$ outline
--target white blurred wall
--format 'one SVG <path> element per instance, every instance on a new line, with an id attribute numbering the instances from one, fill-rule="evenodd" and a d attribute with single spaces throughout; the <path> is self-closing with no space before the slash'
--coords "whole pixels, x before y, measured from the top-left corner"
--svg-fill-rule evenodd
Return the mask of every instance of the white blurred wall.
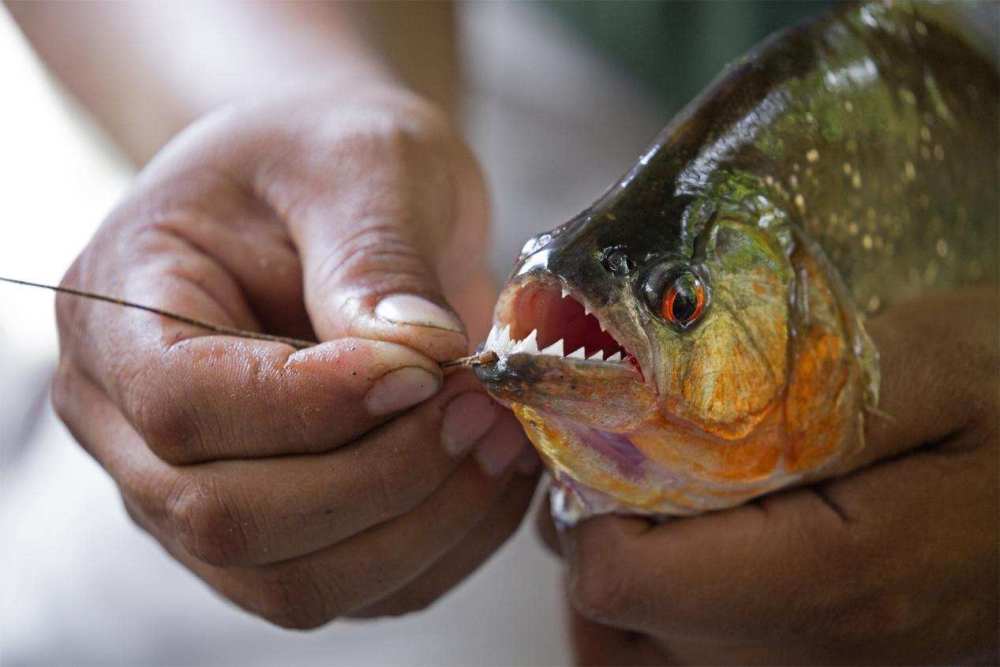
<path id="1" fill-rule="evenodd" d="M 363 624 L 338 623 L 310 634 L 284 632 L 240 612 L 218 599 L 127 520 L 111 481 L 71 440 L 41 399 L 55 357 L 56 343 L 50 294 L 0 284 L 0 665 L 42 664 L 425 665 L 552 665 L 567 664 L 559 566 L 540 550 L 530 525 L 470 580 L 424 615 Z M 493 187 L 497 225 L 494 265 L 502 276 L 526 235 L 558 224 L 587 205 L 627 168 L 665 119 L 626 82 L 533 8 L 503 3 L 473 3 L 463 15 L 470 80 L 468 132 Z M 58 94 L 7 16 L 0 8 L 0 79 L 5 91 L 0 114 L 0 274 L 55 283 L 131 179 L 129 169 L 74 106 Z M 25 421 L 37 422 L 28 439 Z"/>
<path id="2" fill-rule="evenodd" d="M 56 283 L 128 180 L 128 171 L 107 148 L 98 148 L 102 139 L 94 128 L 59 95 L 4 9 L 0 6 L 0 81 L 5 89 L 0 110 L 0 274 Z M 52 315 L 53 295 L 0 285 L 0 385 L 4 390 L 0 399 L 0 458 L 12 447 L 11 441 L 24 431 L 23 418 L 36 407 L 45 370 L 55 356 L 56 338 Z"/>

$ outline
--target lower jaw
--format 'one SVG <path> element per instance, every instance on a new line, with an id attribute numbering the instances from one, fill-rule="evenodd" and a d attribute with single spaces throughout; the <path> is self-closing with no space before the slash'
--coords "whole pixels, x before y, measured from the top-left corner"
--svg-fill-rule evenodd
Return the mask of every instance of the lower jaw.
<path id="1" fill-rule="evenodd" d="M 519 404 L 544 418 L 537 428 L 542 428 L 542 421 L 594 429 L 604 432 L 630 432 L 656 412 L 656 395 L 652 388 L 640 380 L 639 374 L 628 364 L 569 360 L 552 356 L 515 353 L 497 355 L 495 361 L 475 367 L 476 375 L 493 397 L 509 407 Z"/>
<path id="2" fill-rule="evenodd" d="M 590 516 L 608 513 L 635 514 L 657 517 L 692 515 L 736 506 L 771 490 L 795 482 L 790 476 L 779 471 L 757 480 L 739 483 L 710 481 L 699 477 L 690 470 L 668 470 L 647 457 L 633 445 L 627 434 L 603 432 L 516 402 L 510 406 L 553 476 L 553 510 L 558 521 L 570 524 Z"/>
<path id="3" fill-rule="evenodd" d="M 663 505 L 664 496 L 679 486 L 682 480 L 659 467 L 631 445 L 627 435 L 603 432 L 557 416 L 549 415 L 524 404 L 512 403 L 512 410 L 524 427 L 528 436 L 558 483 L 575 494 L 584 506 L 583 515 L 620 511 L 645 514 L 688 514 L 692 512 Z"/>

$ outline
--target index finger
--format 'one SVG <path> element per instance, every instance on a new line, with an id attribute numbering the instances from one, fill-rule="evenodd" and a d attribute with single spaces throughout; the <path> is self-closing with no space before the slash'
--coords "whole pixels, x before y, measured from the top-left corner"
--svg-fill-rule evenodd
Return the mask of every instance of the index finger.
<path id="1" fill-rule="evenodd" d="M 996 342 L 1000 333 L 1000 303 L 994 290 L 967 289 L 958 293 L 934 294 L 896 306 L 869 323 L 868 328 L 880 354 L 881 394 L 877 411 L 865 416 L 865 447 L 854 459 L 846 462 L 845 469 L 855 469 L 927 444 L 941 442 L 981 418 L 996 398 L 996 379 L 1000 363 Z"/>
<path id="2" fill-rule="evenodd" d="M 285 344 L 210 335 L 194 327 L 146 313 L 114 308 L 104 304 L 60 308 L 60 320 L 64 341 L 64 354 L 107 392 L 151 448 L 164 460 L 179 464 L 230 458 L 244 458 L 327 451 L 373 428 L 395 414 L 435 394 L 441 386 L 441 371 L 434 361 L 405 346 L 373 340 L 341 339 L 299 351 Z M 250 311 L 232 281 L 208 259 L 174 248 L 172 257 L 147 258 L 118 293 L 129 299 L 210 322 L 245 328 L 253 318 L 239 313 Z M 215 293 L 228 297 L 225 308 L 206 288 L 163 266 L 180 260 L 196 266 L 189 272 L 211 278 Z"/>
<path id="3" fill-rule="evenodd" d="M 817 488 L 805 488 L 768 497 L 756 504 L 703 516 L 674 520 L 655 526 L 644 520 L 606 516 L 585 522 L 565 533 L 563 547 L 570 566 L 570 591 L 577 609 L 592 620 L 665 637 L 717 639 L 817 647 L 827 641 L 849 656 L 851 648 L 899 633 L 915 643 L 935 638 L 926 628 L 971 608 L 995 609 L 988 583 L 996 580 L 997 500 L 995 449 L 981 448 L 971 451 L 924 450 Z M 832 496 L 851 499 L 854 514 L 845 514 Z"/>
<path id="4" fill-rule="evenodd" d="M 762 621 L 768 606 L 779 596 L 786 606 L 788 597 L 779 594 L 777 586 L 793 588 L 815 572 L 807 567 L 817 540 L 803 540 L 795 513 L 816 510 L 815 525 L 809 526 L 807 533 L 828 542 L 823 530 L 842 532 L 842 526 L 807 492 L 797 490 L 795 503 L 779 516 L 770 516 L 755 505 L 689 518 L 671 520 L 657 526 L 644 519 L 606 515 L 590 519 L 561 534 L 561 550 L 569 565 L 569 593 L 576 609 L 587 618 L 619 627 L 655 634 L 677 633 L 704 634 L 720 628 L 734 635 L 752 623 Z"/>

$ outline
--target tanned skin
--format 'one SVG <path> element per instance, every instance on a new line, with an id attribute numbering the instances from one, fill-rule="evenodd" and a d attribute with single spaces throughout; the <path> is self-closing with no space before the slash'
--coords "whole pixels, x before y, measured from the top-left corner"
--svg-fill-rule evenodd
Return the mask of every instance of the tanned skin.
<path id="1" fill-rule="evenodd" d="M 452 27 L 446 5 L 388 5 L 383 11 L 427 11 L 428 30 L 411 30 L 412 47 L 392 49 L 367 37 L 380 32 L 347 5 L 203 3 L 172 10 L 164 4 L 9 3 L 10 10 L 43 58 L 144 171 L 66 276 L 64 283 L 223 323 L 324 342 L 308 350 L 215 336 L 112 306 L 59 298 L 61 358 L 53 400 L 75 436 L 115 479 L 132 516 L 177 559 L 224 596 L 276 624 L 316 628 L 336 617 L 398 614 L 426 607 L 474 570 L 518 526 L 536 483 L 530 460 L 511 463 L 525 442 L 510 414 L 491 408 L 461 433 L 467 456 L 451 456 L 442 444 L 448 402 L 483 392 L 468 372 L 441 378 L 436 362 L 463 354 L 485 334 L 495 293 L 482 257 L 488 214 L 483 180 L 447 113 L 455 61 L 443 57 Z M 896 420 L 870 420 L 868 437 L 902 454 L 825 485 L 778 494 L 741 508 L 655 525 L 641 519 L 605 517 L 587 521 L 562 536 L 577 659 L 583 664 L 913 662 L 996 661 L 998 593 L 998 298 L 994 291 L 941 294 L 893 309 L 869 322 L 883 361 L 883 406 Z M 374 313 L 384 296 L 417 294 L 441 309 L 436 319 L 397 325 Z M 401 368 L 428 372 L 430 384 L 412 386 L 411 401 L 366 400 L 380 379 Z M 422 83 L 384 56 L 393 52 L 426 55 L 429 64 L 413 71 L 444 76 L 438 83 Z M 459 315 L 465 327 L 440 326 L 449 314 Z M 221 19 L 227 31 L 203 30 Z"/>

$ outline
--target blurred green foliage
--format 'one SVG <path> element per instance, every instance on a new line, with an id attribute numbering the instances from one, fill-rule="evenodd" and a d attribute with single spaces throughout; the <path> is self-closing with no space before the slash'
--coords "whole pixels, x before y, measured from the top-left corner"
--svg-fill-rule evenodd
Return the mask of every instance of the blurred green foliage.
<path id="1" fill-rule="evenodd" d="M 584 39 L 645 84 L 668 111 L 674 111 L 694 97 L 729 63 L 769 34 L 820 13 L 832 4 L 830 0 L 543 0 L 540 5 L 565 20 L 579 32 Z"/>

